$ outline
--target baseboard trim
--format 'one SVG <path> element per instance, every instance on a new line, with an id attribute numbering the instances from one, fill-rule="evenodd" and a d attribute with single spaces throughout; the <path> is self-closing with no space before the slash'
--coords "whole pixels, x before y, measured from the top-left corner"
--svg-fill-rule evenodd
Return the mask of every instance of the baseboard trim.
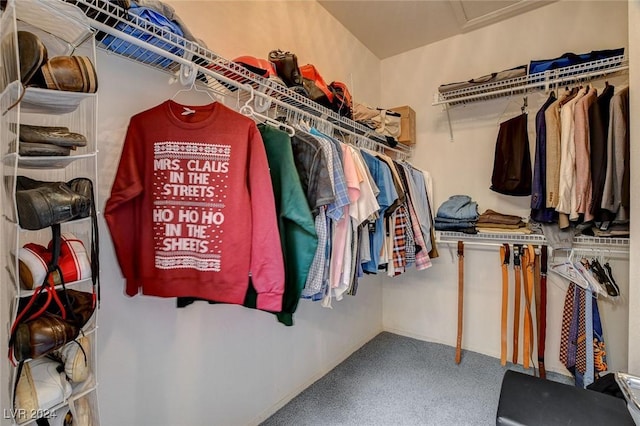
<path id="1" fill-rule="evenodd" d="M 383 331 L 415 339 L 433 343 L 442 344 L 447 346 L 454 347 L 451 343 L 432 338 L 425 335 L 391 327 L 385 327 Z M 463 350 L 467 350 L 492 357 L 499 361 L 500 357 L 500 353 L 487 353 L 484 351 L 471 347 L 463 347 Z M 569 372 L 563 368 L 556 368 L 553 366 L 546 365 L 546 371 L 549 372 L 556 373 L 563 376 L 571 377 Z"/>
<path id="2" fill-rule="evenodd" d="M 258 425 L 267 419 L 308 387 L 324 376 L 345 360 L 356 351 L 379 334 L 385 330 L 380 329 L 351 347 L 337 357 L 330 363 L 328 367 L 311 376 L 311 378 L 293 390 L 273 405 L 258 415 L 250 424 L 253 425 Z"/>

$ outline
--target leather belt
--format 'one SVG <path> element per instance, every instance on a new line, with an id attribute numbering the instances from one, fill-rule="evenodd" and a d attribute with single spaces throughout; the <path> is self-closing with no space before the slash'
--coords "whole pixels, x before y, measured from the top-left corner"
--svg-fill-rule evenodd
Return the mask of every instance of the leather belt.
<path id="1" fill-rule="evenodd" d="M 541 378 L 546 378 L 546 373 L 544 363 L 544 358 L 546 335 L 546 320 L 547 286 L 547 261 L 548 257 L 547 246 L 541 246 L 540 273 L 540 306 L 539 315 L 537 316 L 538 332 L 538 354 L 539 374 Z"/>
<path id="2" fill-rule="evenodd" d="M 507 359 L 507 337 L 508 315 L 508 290 L 509 284 L 508 269 L 510 262 L 510 249 L 508 244 L 503 244 L 500 248 L 500 254 L 502 273 L 502 299 L 501 322 L 501 365 L 505 367 Z"/>
<path id="3" fill-rule="evenodd" d="M 518 364 L 519 342 L 519 316 L 520 312 L 521 284 L 521 265 L 520 256 L 522 248 L 522 245 L 518 245 L 514 244 L 513 248 L 514 254 L 514 271 L 515 279 L 514 302 L 513 334 L 513 351 L 512 360 L 513 364 Z"/>
<path id="4" fill-rule="evenodd" d="M 463 318 L 463 298 L 464 276 L 464 245 L 463 241 L 458 241 L 458 252 L 457 250 L 458 258 L 458 312 L 457 335 L 456 348 L 455 361 L 457 365 L 461 362 L 461 348 L 462 340 Z"/>
<path id="5" fill-rule="evenodd" d="M 529 245 L 524 248 L 524 250 L 522 258 L 525 301 L 524 318 L 524 328 L 523 332 L 524 336 L 523 361 L 523 367 L 527 370 L 532 356 L 533 342 L 533 322 L 531 310 L 533 289 L 534 285 L 534 276 L 535 254 L 533 245 Z"/>
<path id="6" fill-rule="evenodd" d="M 536 326 L 535 332 L 536 336 L 539 336 L 539 325 L 541 302 L 540 294 L 541 290 L 541 272 L 540 259 L 541 253 L 540 248 L 535 248 L 534 280 L 534 285 L 533 287 L 535 308 Z"/>

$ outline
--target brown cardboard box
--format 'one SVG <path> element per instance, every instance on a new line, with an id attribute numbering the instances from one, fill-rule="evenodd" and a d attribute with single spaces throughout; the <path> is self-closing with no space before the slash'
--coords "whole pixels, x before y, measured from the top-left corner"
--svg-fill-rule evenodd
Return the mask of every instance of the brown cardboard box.
<path id="1" fill-rule="evenodd" d="M 399 106 L 401 107 L 389 108 L 393 111 L 399 112 L 401 115 L 401 133 L 398 138 L 398 142 L 409 146 L 413 146 L 416 142 L 416 136 L 415 111 L 411 107 L 407 106 Z"/>

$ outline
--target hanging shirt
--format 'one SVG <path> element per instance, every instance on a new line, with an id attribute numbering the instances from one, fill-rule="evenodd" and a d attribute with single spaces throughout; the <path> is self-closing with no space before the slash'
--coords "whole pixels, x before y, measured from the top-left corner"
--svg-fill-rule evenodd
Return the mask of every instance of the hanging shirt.
<path id="1" fill-rule="evenodd" d="M 428 252 L 432 250 L 432 245 L 430 239 L 430 231 L 432 223 L 429 204 L 427 198 L 426 184 L 422 173 L 410 165 L 405 163 L 403 166 L 405 170 L 405 174 L 407 181 L 407 187 L 417 224 L 417 230 L 419 230 L 426 245 L 425 249 Z"/>
<path id="2" fill-rule="evenodd" d="M 559 96 L 545 111 L 546 135 L 546 192 L 545 203 L 547 208 L 557 208 L 559 197 L 560 167 L 561 163 L 561 130 L 560 103 L 564 101 L 569 95 L 569 91 L 564 91 Z"/>
<path id="3" fill-rule="evenodd" d="M 187 108 L 170 100 L 131 117 L 111 194 L 105 206 L 105 219 L 111 233 L 119 265 L 126 280 L 126 294 L 133 297 L 141 290 L 143 294 L 164 297 L 195 297 L 227 303 L 242 304 L 246 296 L 250 273 L 257 293 L 257 309 L 281 312 L 284 287 L 284 269 L 276 218 L 274 198 L 263 141 L 253 121 L 219 103 L 188 107 L 193 113 L 181 115 Z"/>
<path id="4" fill-rule="evenodd" d="M 343 208 L 349 204 L 348 188 L 345 179 L 342 162 L 342 153 L 338 151 L 337 147 L 330 138 L 313 128 L 310 130 L 312 137 L 317 139 L 320 143 L 327 159 L 327 166 L 334 190 L 335 200 L 329 204 L 327 211 L 327 216 L 332 219 L 339 220 L 344 214 Z"/>
<path id="5" fill-rule="evenodd" d="M 610 120 L 608 132 L 608 145 L 607 168 L 601 207 L 617 215 L 617 219 L 627 219 L 627 212 L 621 206 L 628 206 L 629 186 L 623 184 L 629 181 L 628 159 L 629 155 L 629 88 L 626 87 L 612 97 L 610 107 Z"/>
<path id="6" fill-rule="evenodd" d="M 380 207 L 379 216 L 373 223 L 369 230 L 371 239 L 370 250 L 371 260 L 363 265 L 363 271 L 370 273 L 377 273 L 380 260 L 380 252 L 385 242 L 385 226 L 383 218 L 387 210 L 398 198 L 389 166 L 374 156 L 361 149 L 362 156 L 376 184 L 380 191 L 377 198 L 378 203 Z"/>
<path id="7" fill-rule="evenodd" d="M 537 221 L 547 223 L 554 221 L 555 211 L 546 207 L 547 170 L 547 138 L 546 111 L 556 100 L 556 96 L 552 93 L 547 100 L 536 114 L 536 142 L 534 160 L 534 169 L 532 186 L 531 209 L 531 218 Z"/>
<path id="8" fill-rule="evenodd" d="M 575 125 L 574 137 L 576 161 L 575 178 L 575 191 L 576 195 L 575 206 L 572 204 L 572 219 L 577 220 L 579 214 L 584 214 L 584 222 L 591 221 L 593 216 L 587 207 L 592 197 L 591 165 L 590 156 L 591 142 L 590 144 L 589 119 L 589 108 L 597 101 L 597 92 L 595 88 L 591 87 L 586 95 L 584 96 L 576 103 L 574 115 L 574 127 Z"/>
<path id="9" fill-rule="evenodd" d="M 301 293 L 307 278 L 310 266 L 317 248 L 318 240 L 313 218 L 306 199 L 294 161 L 290 138 L 286 133 L 269 126 L 259 125 L 259 129 L 263 139 L 265 146 L 275 198 L 278 221 L 278 226 L 284 259 L 285 271 L 285 284 L 282 311 L 277 314 L 279 321 L 286 325 L 293 325 L 293 315 L 296 310 Z"/>
<path id="10" fill-rule="evenodd" d="M 359 182 L 358 173 L 351 152 L 345 144 L 339 143 L 343 161 L 343 170 L 349 198 L 349 205 L 344 207 L 344 214 L 342 218 L 335 222 L 335 230 L 331 258 L 331 270 L 330 285 L 334 292 L 339 301 L 344 293 L 349 287 L 340 285 L 345 265 L 350 265 L 352 228 L 351 216 L 349 212 L 351 204 L 355 203 L 360 195 Z"/>
<path id="11" fill-rule="evenodd" d="M 589 125 L 591 148 L 590 158 L 592 177 L 592 200 L 590 200 L 588 207 L 591 214 L 595 215 L 595 219 L 598 223 L 603 220 L 603 215 L 600 209 L 606 174 L 606 167 L 608 159 L 608 153 L 607 134 L 609 122 L 609 112 L 610 102 L 614 93 L 614 86 L 607 84 L 595 103 L 589 109 Z"/>
<path id="12" fill-rule="evenodd" d="M 332 181 L 332 177 L 329 172 L 328 159 L 324 153 L 319 141 L 312 137 L 301 132 L 297 132 L 292 138 L 291 141 L 294 158 L 294 162 L 299 175 L 302 187 L 305 192 L 308 203 L 313 213 L 318 215 L 318 210 L 320 206 L 325 206 L 333 202 L 335 198 Z"/>
<path id="13" fill-rule="evenodd" d="M 368 168 L 365 163 L 360 150 L 350 147 L 355 165 L 362 177 L 359 182 L 360 194 L 355 203 L 351 204 L 350 213 L 356 225 L 360 225 L 370 218 L 375 219 L 380 208 L 376 196 L 381 192 L 373 181 Z"/>
<path id="14" fill-rule="evenodd" d="M 575 144 L 574 139 L 575 135 L 574 118 L 575 105 L 579 99 L 585 95 L 586 89 L 582 88 L 575 97 L 563 105 L 561 109 L 561 153 L 560 168 L 559 195 L 558 204 L 556 209 L 559 213 L 563 213 L 569 215 L 571 212 L 572 200 L 575 196 L 574 177 L 575 179 Z"/>

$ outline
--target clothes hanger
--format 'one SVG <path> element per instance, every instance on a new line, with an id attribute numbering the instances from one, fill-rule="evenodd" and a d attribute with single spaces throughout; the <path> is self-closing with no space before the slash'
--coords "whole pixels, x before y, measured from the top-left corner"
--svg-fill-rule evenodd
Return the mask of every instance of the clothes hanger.
<path id="1" fill-rule="evenodd" d="M 589 288 L 593 294 L 607 296 L 607 293 L 603 286 L 595 275 L 591 269 L 590 263 L 588 259 L 583 258 L 578 261 L 574 262 L 576 269 L 585 279 L 589 284 Z"/>
<path id="2" fill-rule="evenodd" d="M 590 285 L 588 280 L 577 270 L 572 260 L 573 256 L 573 250 L 571 250 L 569 257 L 558 263 L 553 263 L 548 266 L 548 271 L 552 272 L 565 278 L 572 282 L 578 286 L 584 289 L 590 289 Z"/>
<path id="3" fill-rule="evenodd" d="M 178 95 L 182 93 L 186 93 L 192 91 L 196 92 L 205 93 L 211 100 L 215 102 L 216 100 L 213 96 L 209 90 L 199 88 L 196 82 L 197 73 L 197 69 L 195 64 L 191 63 L 190 65 L 181 64 L 180 69 L 178 73 L 178 80 L 183 88 L 178 90 L 172 97 L 171 100 L 175 100 Z M 195 111 L 191 109 L 185 107 L 187 111 L 184 112 L 195 113 Z"/>
<path id="4" fill-rule="evenodd" d="M 590 264 L 592 271 L 596 277 L 598 281 L 604 288 L 607 294 L 612 297 L 616 297 L 619 296 L 619 288 L 611 282 L 610 278 L 598 259 L 593 259 Z"/>
<path id="5" fill-rule="evenodd" d="M 610 265 L 607 261 L 603 266 L 605 271 L 605 275 L 606 275 L 608 280 L 616 292 L 617 293 L 616 297 L 620 295 L 620 289 L 615 280 L 613 276 L 612 270 Z"/>
<path id="6" fill-rule="evenodd" d="M 295 130 L 292 126 L 288 125 L 268 116 L 256 112 L 250 104 L 254 97 L 254 93 L 252 88 L 251 93 L 249 98 L 244 105 L 240 108 L 239 112 L 244 115 L 248 116 L 261 123 L 269 125 L 280 130 L 284 131 L 291 137 L 295 135 Z"/>

